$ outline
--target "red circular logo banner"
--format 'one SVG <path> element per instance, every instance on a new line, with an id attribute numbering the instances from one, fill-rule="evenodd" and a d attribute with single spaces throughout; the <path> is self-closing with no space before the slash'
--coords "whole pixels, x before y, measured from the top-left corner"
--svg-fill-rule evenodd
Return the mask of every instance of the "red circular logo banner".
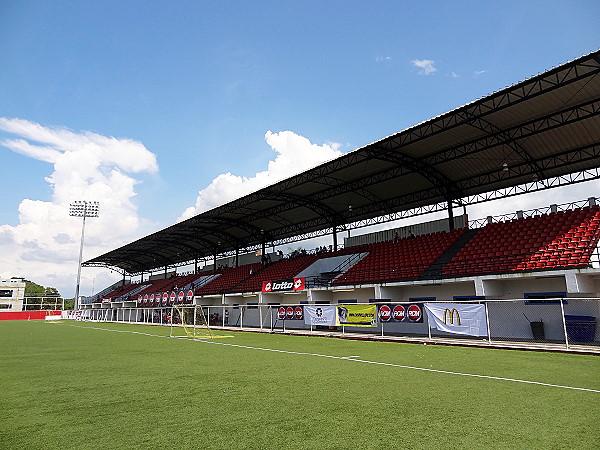
<path id="1" fill-rule="evenodd" d="M 379 309 L 379 314 L 380 320 L 383 322 L 389 322 L 392 316 L 392 311 L 389 305 L 381 305 Z"/>
<path id="2" fill-rule="evenodd" d="M 285 307 L 279 307 L 278 312 L 278 319 L 284 319 L 286 315 L 286 311 Z"/>
<path id="3" fill-rule="evenodd" d="M 415 322 L 420 321 L 422 317 L 422 310 L 420 306 L 415 304 L 413 304 L 408 307 L 408 317 L 410 321 Z"/>
<path id="4" fill-rule="evenodd" d="M 406 308 L 402 305 L 395 305 L 392 314 L 395 321 L 401 321 L 405 319 L 406 315 Z"/>
<path id="5" fill-rule="evenodd" d="M 293 319 L 295 315 L 295 311 L 293 306 L 292 308 L 291 306 L 286 309 L 286 318 L 289 319 Z"/>

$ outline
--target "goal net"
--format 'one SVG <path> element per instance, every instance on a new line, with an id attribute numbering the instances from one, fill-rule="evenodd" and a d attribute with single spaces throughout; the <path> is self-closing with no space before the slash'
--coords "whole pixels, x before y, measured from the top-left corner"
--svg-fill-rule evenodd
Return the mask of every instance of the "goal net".
<path id="1" fill-rule="evenodd" d="M 176 337 L 199 338 L 213 338 L 213 334 L 210 328 L 204 312 L 203 308 L 199 306 L 173 306 L 171 313 L 171 324 L 170 337 Z"/>

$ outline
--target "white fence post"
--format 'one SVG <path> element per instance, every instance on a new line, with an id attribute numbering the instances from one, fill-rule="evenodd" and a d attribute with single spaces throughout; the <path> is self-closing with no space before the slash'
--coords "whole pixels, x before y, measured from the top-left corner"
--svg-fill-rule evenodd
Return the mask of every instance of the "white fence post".
<path id="1" fill-rule="evenodd" d="M 485 302 L 484 305 L 485 305 L 486 321 L 488 342 L 491 344 L 491 334 L 489 317 L 488 306 L 487 302 Z"/>
<path id="2" fill-rule="evenodd" d="M 561 312 L 563 328 L 565 340 L 566 349 L 569 349 L 569 344 L 567 331 L 566 324 L 566 320 L 565 318 L 563 301 L 564 300 L 560 299 Z"/>

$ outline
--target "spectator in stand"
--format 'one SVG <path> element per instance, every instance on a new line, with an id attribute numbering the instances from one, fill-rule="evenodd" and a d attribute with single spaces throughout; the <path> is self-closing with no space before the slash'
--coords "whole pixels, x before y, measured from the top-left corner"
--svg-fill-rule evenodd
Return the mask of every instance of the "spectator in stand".
<path id="1" fill-rule="evenodd" d="M 396 232 L 394 236 L 393 241 L 395 243 L 399 242 L 400 238 L 398 232 Z"/>

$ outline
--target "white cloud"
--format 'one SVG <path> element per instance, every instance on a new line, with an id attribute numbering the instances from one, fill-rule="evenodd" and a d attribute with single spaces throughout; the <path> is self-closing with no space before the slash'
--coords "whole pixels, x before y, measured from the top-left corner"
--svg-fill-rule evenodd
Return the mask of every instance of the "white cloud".
<path id="1" fill-rule="evenodd" d="M 477 70 L 479 71 L 474 71 L 473 74 L 476 78 L 477 77 L 487 72 L 486 70 Z"/>
<path id="2" fill-rule="evenodd" d="M 435 61 L 433 60 L 423 59 L 424 60 L 414 59 L 416 60 L 412 60 L 412 64 L 416 67 L 420 68 L 421 69 L 418 73 L 422 75 L 429 75 L 437 71 L 437 69 L 435 66 Z"/>
<path id="3" fill-rule="evenodd" d="M 130 241 L 140 234 L 141 220 L 133 203 L 137 180 L 130 175 L 138 173 L 157 173 L 158 167 L 155 155 L 138 142 L 130 139 L 109 137 L 86 131 L 78 133 L 64 128 L 47 127 L 21 119 L 0 118 L 0 130 L 18 137 L 2 140 L 0 145 L 25 156 L 53 164 L 53 171 L 46 179 L 52 190 L 51 200 L 23 199 L 19 206 L 19 225 L 0 225 L 0 254 L 12 256 L 0 259 L 0 275 L 5 276 L 23 276 L 44 285 L 57 287 L 64 296 L 72 296 L 74 290 L 81 229 L 81 218 L 69 217 L 69 204 L 76 200 L 92 200 L 100 202 L 100 217 L 86 220 L 86 244 L 83 259 L 89 259 Z M 99 277 L 106 277 L 97 286 L 108 285 L 112 282 L 105 271 Z M 92 276 L 93 270 L 85 270 L 82 276 Z"/>
<path id="4" fill-rule="evenodd" d="M 376 56 L 375 59 L 375 61 L 379 63 L 380 62 L 388 62 L 392 60 L 392 57 L 390 56 Z"/>
<path id="5" fill-rule="evenodd" d="M 283 131 L 278 133 L 266 132 L 265 137 L 266 142 L 277 154 L 275 158 L 269 162 L 266 170 L 258 173 L 251 177 L 245 177 L 233 174 L 229 172 L 218 176 L 205 188 L 199 192 L 195 205 L 186 209 L 178 220 L 184 220 L 193 216 L 270 185 L 332 159 L 341 156 L 340 145 L 336 143 L 326 143 L 322 145 L 313 144 L 306 138 L 290 131 Z"/>

